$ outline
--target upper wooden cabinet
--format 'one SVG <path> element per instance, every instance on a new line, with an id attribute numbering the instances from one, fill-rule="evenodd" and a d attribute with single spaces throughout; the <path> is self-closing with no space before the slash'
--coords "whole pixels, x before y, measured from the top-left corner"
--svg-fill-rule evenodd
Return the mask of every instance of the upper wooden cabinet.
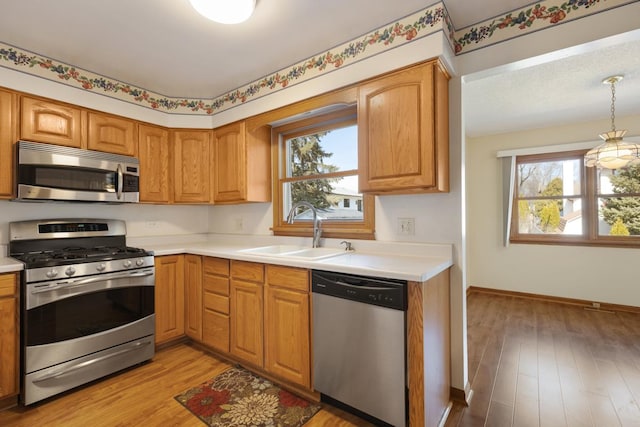
<path id="1" fill-rule="evenodd" d="M 171 134 L 173 145 L 174 183 L 174 199 L 176 203 L 207 203 L 211 200 L 210 193 L 210 159 L 211 131 L 205 130 L 173 130 Z"/>
<path id="2" fill-rule="evenodd" d="M 85 126 L 86 114 L 81 108 L 51 101 L 23 96 L 21 100 L 21 116 L 20 139 L 37 142 L 47 143 L 86 149 L 86 130 Z"/>
<path id="3" fill-rule="evenodd" d="M 358 114 L 359 188 L 361 192 L 377 193 L 449 192 L 448 139 L 448 77 L 436 60 L 383 76 L 359 85 Z"/>
<path id="4" fill-rule="evenodd" d="M 130 156 L 135 156 L 137 153 L 137 123 L 128 119 L 95 112 L 88 112 L 88 149 Z"/>
<path id="5" fill-rule="evenodd" d="M 154 126 L 140 124 L 138 127 L 138 153 L 140 164 L 140 202 L 163 203 L 168 203 L 170 200 L 170 159 L 169 132 L 165 129 Z"/>
<path id="6" fill-rule="evenodd" d="M 0 198 L 11 198 L 14 192 L 13 173 L 13 165 L 14 161 L 13 146 L 17 139 L 17 95 L 8 91 L 0 90 Z"/>
<path id="7" fill-rule="evenodd" d="M 263 126 L 252 132 L 248 132 L 245 120 L 224 126 L 215 130 L 212 157 L 212 177 L 213 199 L 214 203 L 266 202 L 271 200 L 270 150 L 270 126 Z"/>

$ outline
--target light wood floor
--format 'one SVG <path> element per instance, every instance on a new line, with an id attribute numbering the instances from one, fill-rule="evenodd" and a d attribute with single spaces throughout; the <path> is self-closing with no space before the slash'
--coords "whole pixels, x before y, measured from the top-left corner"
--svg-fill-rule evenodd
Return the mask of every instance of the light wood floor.
<path id="1" fill-rule="evenodd" d="M 470 408 L 455 405 L 447 422 L 446 427 L 491 426 L 501 427 L 514 426 L 640 426 L 640 314 L 596 312 L 577 307 L 505 296 L 473 293 L 468 298 L 469 375 L 474 393 Z M 16 408 L 0 412 L 0 426 L 106 426 L 203 426 L 201 422 L 174 400 L 174 396 L 217 375 L 230 366 L 196 348 L 182 344 L 159 351 L 152 362 L 63 395 L 28 409 Z M 326 405 L 306 426 L 365 426 L 369 424 Z"/>
<path id="2" fill-rule="evenodd" d="M 546 427 L 575 426 L 640 426 L 640 314 L 597 312 L 579 307 L 507 296 L 492 295 L 474 292 L 467 299 L 468 329 L 469 375 L 474 393 L 470 407 L 455 406 L 446 424 L 447 427 L 460 426 L 542 426 Z"/>
<path id="3" fill-rule="evenodd" d="M 200 427 L 205 425 L 175 400 L 175 396 L 214 377 L 231 366 L 198 349 L 184 343 L 157 351 L 153 361 L 32 406 L 26 409 L 20 407 L 0 412 L 0 426 L 7 427 L 20 426 L 31 427 L 36 426 L 93 427 L 138 426 L 142 427 L 167 426 L 189 426 Z M 314 416 L 305 426 L 313 427 L 364 426 L 368 424 L 351 415 L 323 404 L 323 409 Z"/>

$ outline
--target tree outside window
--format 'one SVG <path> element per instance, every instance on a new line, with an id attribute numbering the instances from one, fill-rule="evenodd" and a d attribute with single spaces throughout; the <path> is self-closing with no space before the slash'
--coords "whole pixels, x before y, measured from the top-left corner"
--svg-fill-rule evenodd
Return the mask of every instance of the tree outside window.
<path id="1" fill-rule="evenodd" d="M 358 190 L 358 139 L 355 107 L 350 107 L 342 111 L 286 124 L 273 130 L 277 137 L 278 151 L 276 182 L 277 189 L 274 193 L 274 234 L 283 235 L 308 235 L 311 231 L 311 225 L 313 214 L 310 209 L 302 206 L 295 211 L 293 224 L 287 224 L 286 219 L 291 209 L 297 202 L 306 201 L 313 205 L 322 221 L 322 236 L 328 237 L 373 239 L 374 211 L 373 197 L 360 194 Z M 350 204 L 353 200 L 361 202 L 356 209 L 351 208 Z"/>
<path id="2" fill-rule="evenodd" d="M 640 166 L 631 166 L 616 170 L 589 168 L 584 166 L 582 151 L 516 157 L 515 192 L 510 241 L 517 243 L 539 243 L 626 246 L 640 246 Z"/>

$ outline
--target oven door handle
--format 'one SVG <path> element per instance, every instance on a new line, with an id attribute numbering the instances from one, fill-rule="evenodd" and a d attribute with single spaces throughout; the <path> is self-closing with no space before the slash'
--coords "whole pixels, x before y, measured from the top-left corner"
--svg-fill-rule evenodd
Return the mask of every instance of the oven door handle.
<path id="1" fill-rule="evenodd" d="M 128 346 L 117 351 L 97 358 L 78 363 L 74 365 L 33 380 L 33 383 L 40 383 L 51 379 L 58 378 L 89 366 L 96 363 L 104 361 L 117 356 L 138 350 L 144 346 L 150 345 L 152 341 L 145 341 L 143 342 L 138 342 L 128 345 Z"/>
<path id="2" fill-rule="evenodd" d="M 122 273 L 111 275 L 100 275 L 78 280 L 71 282 L 67 282 L 44 288 L 32 290 L 30 294 L 36 294 L 55 291 L 62 289 L 68 289 L 93 283 L 120 279 L 146 277 L 154 274 L 154 270 L 142 270 L 142 271 Z"/>

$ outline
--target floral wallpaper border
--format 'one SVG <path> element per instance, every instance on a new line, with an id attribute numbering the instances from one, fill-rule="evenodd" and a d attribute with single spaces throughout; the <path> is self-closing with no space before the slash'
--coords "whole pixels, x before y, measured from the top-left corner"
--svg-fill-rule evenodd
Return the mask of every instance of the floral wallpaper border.
<path id="1" fill-rule="evenodd" d="M 163 112 L 174 114 L 212 115 L 244 103 L 346 66 L 402 45 L 441 31 L 446 33 L 456 55 L 462 54 L 559 24 L 634 2 L 639 0 L 543 0 L 523 9 L 456 31 L 442 1 L 354 40 L 345 43 L 213 99 L 192 99 L 169 97 L 50 59 L 26 50 L 0 43 L 0 67 L 12 69 Z"/>

